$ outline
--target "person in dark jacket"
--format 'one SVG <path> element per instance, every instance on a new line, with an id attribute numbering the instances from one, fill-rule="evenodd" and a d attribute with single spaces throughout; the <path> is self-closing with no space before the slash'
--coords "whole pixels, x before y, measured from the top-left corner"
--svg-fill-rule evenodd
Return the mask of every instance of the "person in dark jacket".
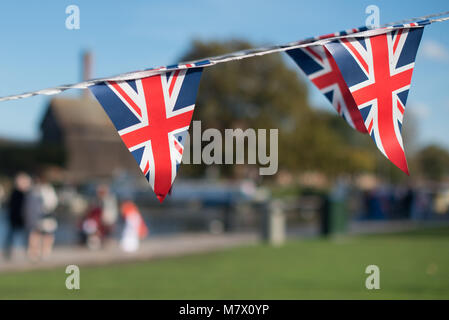
<path id="1" fill-rule="evenodd" d="M 31 185 L 31 179 L 26 173 L 20 173 L 15 177 L 14 186 L 8 202 L 8 217 L 7 221 L 9 225 L 4 242 L 4 255 L 5 259 L 10 259 L 15 236 L 17 234 L 24 234 L 25 221 L 24 220 L 24 210 L 26 195 Z"/>

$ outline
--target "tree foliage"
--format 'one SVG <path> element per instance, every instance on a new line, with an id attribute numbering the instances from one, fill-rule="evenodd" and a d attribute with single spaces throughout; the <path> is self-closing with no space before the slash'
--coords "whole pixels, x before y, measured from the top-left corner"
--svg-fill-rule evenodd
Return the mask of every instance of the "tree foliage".
<path id="1" fill-rule="evenodd" d="M 416 165 L 418 169 L 425 178 L 432 180 L 439 181 L 445 176 L 449 175 L 449 155 L 448 151 L 438 146 L 434 145 L 430 145 L 420 150 L 416 156 Z"/>

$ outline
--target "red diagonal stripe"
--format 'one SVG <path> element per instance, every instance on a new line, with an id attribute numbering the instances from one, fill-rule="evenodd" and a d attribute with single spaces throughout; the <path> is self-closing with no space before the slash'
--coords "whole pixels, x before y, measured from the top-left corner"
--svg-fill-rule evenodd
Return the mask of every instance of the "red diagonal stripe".
<path id="1" fill-rule="evenodd" d="M 393 47 L 393 53 L 395 53 L 399 42 L 400 38 L 402 34 L 403 29 L 399 29 L 397 33 Z"/>
<path id="2" fill-rule="evenodd" d="M 118 91 L 118 92 L 126 101 L 138 114 L 141 118 L 142 116 L 142 114 L 140 109 L 137 105 L 126 93 L 116 82 L 112 81 L 111 81 L 109 82 L 108 82 L 114 89 Z"/>
<path id="3" fill-rule="evenodd" d="M 341 41 L 346 44 L 349 50 L 355 55 L 357 59 L 361 64 L 366 73 L 368 73 L 369 72 L 369 68 L 367 63 L 365 61 L 361 55 L 355 48 L 348 39 L 344 38 L 342 38 Z"/>
<path id="4" fill-rule="evenodd" d="M 169 91 L 169 95 L 171 96 L 176 82 L 177 76 L 178 76 L 180 71 L 178 70 L 175 71 L 170 84 Z"/>

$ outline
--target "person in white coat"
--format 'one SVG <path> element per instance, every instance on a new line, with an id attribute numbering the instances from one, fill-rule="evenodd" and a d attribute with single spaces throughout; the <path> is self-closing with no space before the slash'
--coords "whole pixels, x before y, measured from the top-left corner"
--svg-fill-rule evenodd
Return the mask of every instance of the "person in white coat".
<path id="1" fill-rule="evenodd" d="M 55 191 L 51 185 L 46 183 L 41 178 L 36 178 L 33 186 L 26 197 L 25 206 L 25 224 L 29 233 L 28 246 L 28 256 L 30 260 L 35 261 L 43 258 L 47 258 L 52 252 L 54 241 L 54 233 L 57 228 L 57 221 L 54 215 L 54 211 L 58 204 L 58 199 Z"/>
<path id="2" fill-rule="evenodd" d="M 125 223 L 120 243 L 122 249 L 127 252 L 133 252 L 138 250 L 140 243 L 141 239 L 145 238 L 148 233 L 148 229 L 137 207 L 133 202 L 129 201 L 124 201 L 121 206 L 121 212 L 124 219 Z"/>

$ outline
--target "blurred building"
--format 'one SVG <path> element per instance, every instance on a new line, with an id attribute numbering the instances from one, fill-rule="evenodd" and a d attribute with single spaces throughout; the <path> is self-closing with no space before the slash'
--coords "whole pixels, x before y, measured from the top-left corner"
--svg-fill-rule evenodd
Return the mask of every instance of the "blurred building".
<path id="1" fill-rule="evenodd" d="M 57 97 L 51 99 L 44 117 L 41 123 L 42 145 L 60 146 L 64 159 L 64 178 L 74 183 L 79 183 L 91 179 L 109 177 L 115 172 L 124 170 L 138 173 L 138 169 L 134 159 L 122 142 L 116 130 L 99 103 L 85 90 L 80 98 Z M 91 78 L 91 54 L 84 54 L 83 79 Z"/>

